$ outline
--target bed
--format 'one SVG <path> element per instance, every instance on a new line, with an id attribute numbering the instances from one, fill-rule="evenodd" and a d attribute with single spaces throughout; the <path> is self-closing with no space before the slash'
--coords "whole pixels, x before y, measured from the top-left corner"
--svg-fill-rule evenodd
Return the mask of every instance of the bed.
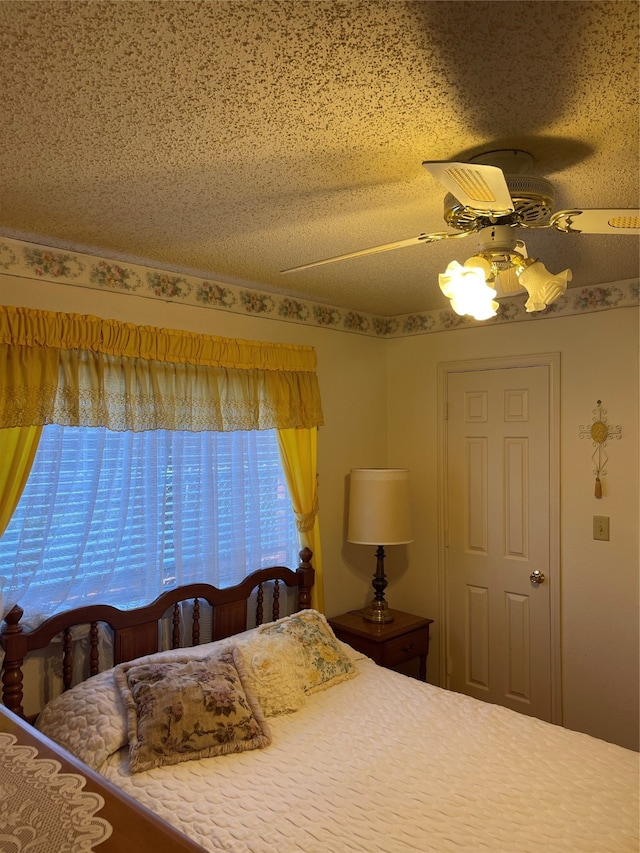
<path id="1" fill-rule="evenodd" d="M 638 853 L 638 756 L 635 752 L 434 686 L 381 667 L 336 639 L 324 616 L 309 607 L 313 571 L 307 550 L 298 569 L 263 570 L 238 588 L 223 591 L 202 587 L 171 591 L 152 606 L 125 614 L 105 607 L 60 615 L 33 632 L 22 631 L 13 612 L 0 635 L 4 650 L 3 701 L 20 714 L 22 657 L 77 622 L 108 621 L 115 636 L 114 666 L 102 671 L 93 659 L 94 674 L 50 701 L 37 718 L 36 727 L 115 785 L 208 851 L 235 853 L 305 853 L 493 851 L 497 853 Z M 293 612 L 280 614 L 278 585 L 265 613 L 261 588 L 257 595 L 256 627 L 247 628 L 246 603 L 253 581 L 268 585 L 273 578 L 298 592 Z M 177 602 L 196 596 L 189 620 L 201 631 L 193 610 L 213 605 L 212 637 L 196 637 L 197 645 L 178 647 L 182 633 Z M 158 619 L 173 611 L 172 649 L 158 651 Z M 72 666 L 62 665 L 68 681 Z"/>

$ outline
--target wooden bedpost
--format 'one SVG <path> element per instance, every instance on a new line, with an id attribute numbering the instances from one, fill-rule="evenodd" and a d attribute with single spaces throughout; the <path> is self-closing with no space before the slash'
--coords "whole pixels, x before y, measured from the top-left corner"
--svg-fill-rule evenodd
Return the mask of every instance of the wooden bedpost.
<path id="1" fill-rule="evenodd" d="M 299 552 L 300 563 L 296 571 L 298 576 L 298 602 L 297 606 L 298 610 L 303 610 L 311 607 L 311 589 L 314 585 L 315 571 L 311 563 L 312 551 L 306 547 Z"/>
<path id="2" fill-rule="evenodd" d="M 0 645 L 5 653 L 2 670 L 2 702 L 10 710 L 23 718 L 24 712 L 22 704 L 23 694 L 23 678 L 22 667 L 27 651 L 27 640 L 23 633 L 23 627 L 19 624 L 23 614 L 23 609 L 16 604 L 5 617 L 4 625 L 0 633 Z"/>

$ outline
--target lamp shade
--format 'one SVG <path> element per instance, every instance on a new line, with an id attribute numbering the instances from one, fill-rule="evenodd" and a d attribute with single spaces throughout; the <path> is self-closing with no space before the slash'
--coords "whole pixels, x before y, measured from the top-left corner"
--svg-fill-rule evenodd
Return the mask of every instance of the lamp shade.
<path id="1" fill-rule="evenodd" d="M 387 468 L 364 469 L 358 468 L 350 471 L 349 513 L 347 541 L 357 544 L 382 545 L 406 544 L 413 541 L 409 486 L 409 473 L 407 469 Z"/>

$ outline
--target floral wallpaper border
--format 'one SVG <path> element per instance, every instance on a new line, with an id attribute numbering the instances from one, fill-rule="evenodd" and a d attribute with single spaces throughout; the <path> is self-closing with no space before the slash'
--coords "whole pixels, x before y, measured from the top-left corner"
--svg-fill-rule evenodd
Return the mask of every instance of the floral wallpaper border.
<path id="1" fill-rule="evenodd" d="M 541 312 L 527 314 L 524 309 L 525 293 L 501 300 L 501 307 L 497 316 L 487 321 L 479 322 L 467 317 L 460 317 L 448 308 L 391 317 L 373 315 L 278 294 L 221 283 L 203 278 L 51 247 L 0 236 L 0 273 L 140 296 L 219 310 L 378 337 L 391 338 L 512 322 L 535 322 L 542 319 L 639 305 L 639 281 L 635 279 L 568 290 L 564 296 Z"/>

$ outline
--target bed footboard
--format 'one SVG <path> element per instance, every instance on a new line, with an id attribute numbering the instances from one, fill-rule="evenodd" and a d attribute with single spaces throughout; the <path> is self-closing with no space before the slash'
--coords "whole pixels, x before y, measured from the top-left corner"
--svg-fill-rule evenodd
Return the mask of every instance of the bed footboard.
<path id="1" fill-rule="evenodd" d="M 113 663 L 117 664 L 160 651 L 160 625 L 167 613 L 171 614 L 171 649 L 182 646 L 182 603 L 192 602 L 190 645 L 222 639 L 247 629 L 248 602 L 255 591 L 255 625 L 278 619 L 280 615 L 280 585 L 297 589 L 296 609 L 301 610 L 311 607 L 311 592 L 315 577 L 310 549 L 306 548 L 300 552 L 300 564 L 296 570 L 277 566 L 256 571 L 235 586 L 222 589 L 206 584 L 192 584 L 170 590 L 162 594 L 151 604 L 130 610 L 121 610 L 109 605 L 91 605 L 56 614 L 31 631 L 21 625 L 23 610 L 18 604 L 6 615 L 0 634 L 0 646 L 4 652 L 2 667 L 2 704 L 23 718 L 23 664 L 28 653 L 45 648 L 58 636 L 62 636 L 62 665 L 63 691 L 71 687 L 73 664 L 73 646 L 71 629 L 80 625 L 89 625 L 89 676 L 96 674 L 100 669 L 98 634 L 99 622 L 108 625 L 113 635 Z M 204 602 L 211 607 L 211 636 L 202 637 L 201 608 Z M 273 583 L 273 592 L 269 608 L 265 607 L 264 586 Z"/>

